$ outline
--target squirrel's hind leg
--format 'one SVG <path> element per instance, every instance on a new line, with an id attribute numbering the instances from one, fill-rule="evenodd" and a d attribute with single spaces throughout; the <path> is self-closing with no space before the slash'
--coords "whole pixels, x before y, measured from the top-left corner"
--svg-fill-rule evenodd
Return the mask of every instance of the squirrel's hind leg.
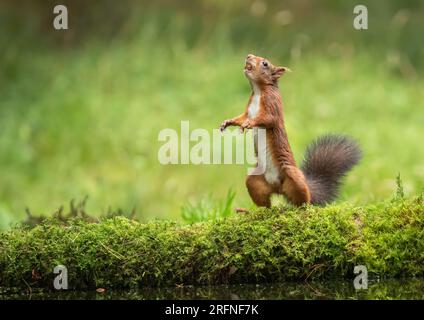
<path id="1" fill-rule="evenodd" d="M 271 207 L 271 194 L 273 193 L 273 189 L 270 184 L 266 181 L 264 175 L 248 175 L 246 179 L 246 184 L 249 194 L 253 201 L 257 206 L 266 207 Z"/>
<path id="2" fill-rule="evenodd" d="M 288 201 L 297 206 L 301 206 L 302 204 L 311 202 L 311 196 L 309 188 L 307 184 L 306 179 L 302 171 L 298 168 L 294 166 L 285 167 L 284 174 L 285 172 L 285 178 L 282 184 L 282 192 L 286 197 Z"/>

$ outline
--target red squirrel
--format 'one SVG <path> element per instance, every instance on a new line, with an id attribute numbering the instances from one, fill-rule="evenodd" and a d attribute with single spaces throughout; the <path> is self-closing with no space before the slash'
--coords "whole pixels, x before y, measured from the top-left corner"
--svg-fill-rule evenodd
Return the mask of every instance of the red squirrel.
<path id="1" fill-rule="evenodd" d="M 337 196 L 341 180 L 352 167 L 357 164 L 361 157 L 361 151 L 355 141 L 347 137 L 339 135 L 324 135 L 308 146 L 305 155 L 301 168 L 297 167 L 289 142 L 284 123 L 282 101 L 278 85 L 279 79 L 289 68 L 275 66 L 267 59 L 250 54 L 246 57 L 244 72 L 250 83 L 252 90 L 245 112 L 234 118 L 226 120 L 221 124 L 220 129 L 222 131 L 229 126 L 239 126 L 242 130 L 256 128 L 264 128 L 266 132 L 266 148 L 261 152 L 266 152 L 265 171 L 261 174 L 247 176 L 246 185 L 251 198 L 257 206 L 271 207 L 271 194 L 283 194 L 291 204 L 298 206 L 309 203 L 319 205 L 323 205 L 334 200 Z M 255 150 L 259 160 L 257 141 L 255 138 Z"/>

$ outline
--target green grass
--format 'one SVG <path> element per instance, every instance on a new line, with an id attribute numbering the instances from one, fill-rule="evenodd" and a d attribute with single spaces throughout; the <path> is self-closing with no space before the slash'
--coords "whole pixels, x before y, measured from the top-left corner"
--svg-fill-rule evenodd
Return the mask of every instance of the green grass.
<path id="1" fill-rule="evenodd" d="M 203 198 L 199 201 L 194 203 L 189 202 L 181 207 L 181 216 L 184 221 L 189 223 L 193 223 L 208 220 L 214 220 L 222 218 L 229 217 L 234 211 L 233 204 L 235 196 L 235 192 L 230 189 L 228 192 L 224 201 L 213 199 L 211 195 Z"/>
<path id="2" fill-rule="evenodd" d="M 330 205 L 324 208 L 315 207 L 260 209 L 250 213 L 196 223 L 191 225 L 168 221 L 154 221 L 144 224 L 121 217 L 105 219 L 97 223 L 89 223 L 80 219 L 72 219 L 64 223 L 56 219 L 50 219 L 32 228 L 21 226 L 0 233 L 0 287 L 37 287 L 52 288 L 53 268 L 61 263 L 68 268 L 69 288 L 119 288 L 145 286 L 165 286 L 198 284 L 254 283 L 327 278 L 354 278 L 353 269 L 355 265 L 366 265 L 370 276 L 378 278 L 424 276 L 424 202 L 422 196 L 408 199 L 400 198 L 365 206 L 353 206 L 349 204 Z"/>
<path id="3" fill-rule="evenodd" d="M 229 188 L 236 192 L 234 207 L 252 207 L 244 182 L 246 168 L 240 165 L 164 166 L 157 161 L 158 132 L 165 127 L 179 130 L 180 120 L 189 120 L 191 128 L 215 129 L 225 119 L 238 114 L 245 108 L 250 88 L 241 71 L 245 55 L 250 52 L 269 57 L 276 63 L 290 67 L 294 71 L 281 79 L 281 86 L 288 133 L 297 161 L 301 160 L 306 145 L 319 135 L 329 132 L 348 134 L 358 139 L 364 151 L 364 160 L 349 174 L 339 200 L 359 204 L 373 203 L 392 196 L 396 174 L 401 173 L 406 194 L 417 194 L 424 189 L 424 149 L 421 141 L 424 134 L 422 59 L 424 53 L 420 33 L 424 19 L 418 3 L 411 5 L 406 23 L 400 25 L 394 17 L 402 7 L 396 1 L 381 10 L 374 10 L 369 31 L 359 32 L 351 28 L 352 9 L 349 5 L 320 7 L 303 14 L 293 2 L 287 8 L 271 7 L 263 17 L 253 17 L 248 7 L 238 2 L 224 10 L 224 4 L 199 4 L 205 11 L 184 8 L 160 10 L 155 8 L 129 10 L 125 21 L 109 34 L 106 24 L 90 25 L 94 30 L 74 24 L 68 36 L 51 32 L 37 17 L 29 15 L 24 24 L 17 23 L 18 11 L 2 11 L 0 18 L 1 67 L 0 82 L 0 229 L 25 218 L 25 206 L 37 213 L 48 214 L 72 199 L 82 199 L 88 194 L 88 210 L 100 215 L 112 207 L 129 212 L 135 207 L 139 219 L 180 217 L 180 209 L 213 193 L 214 199 L 224 199 Z M 284 27 L 275 24 L 274 13 L 282 9 L 291 9 L 295 18 L 291 25 Z"/>

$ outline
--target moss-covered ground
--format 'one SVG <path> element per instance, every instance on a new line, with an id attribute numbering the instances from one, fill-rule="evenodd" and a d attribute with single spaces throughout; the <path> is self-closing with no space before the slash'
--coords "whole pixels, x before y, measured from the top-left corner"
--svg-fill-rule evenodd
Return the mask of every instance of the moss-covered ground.
<path id="1" fill-rule="evenodd" d="M 386 277 L 407 277 L 424 275 L 424 200 L 422 196 L 409 199 L 400 198 L 362 207 L 345 204 L 332 205 L 322 208 L 310 206 L 300 208 L 282 207 L 270 209 L 259 209 L 248 214 L 236 215 L 221 219 L 189 224 L 167 221 L 155 221 L 144 224 L 124 217 L 114 217 L 92 223 L 79 219 L 72 219 L 66 222 L 51 218 L 33 227 L 19 225 L 0 234 L 0 287 L 53 287 L 54 267 L 61 264 L 68 268 L 69 288 L 85 288 L 96 287 L 115 288 L 199 284 L 256 283 L 290 280 L 328 278 L 352 278 L 354 265 L 366 265 L 371 276 Z"/>

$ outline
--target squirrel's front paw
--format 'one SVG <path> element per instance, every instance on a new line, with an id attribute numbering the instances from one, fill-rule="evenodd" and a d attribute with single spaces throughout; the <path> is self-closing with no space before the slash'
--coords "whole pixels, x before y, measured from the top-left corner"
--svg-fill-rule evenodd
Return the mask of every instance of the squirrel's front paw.
<path id="1" fill-rule="evenodd" d="M 220 130 L 221 132 L 225 130 L 228 126 L 232 124 L 232 120 L 228 119 L 228 120 L 223 121 L 221 125 L 220 126 Z"/>
<path id="2" fill-rule="evenodd" d="M 253 127 L 252 123 L 249 119 L 245 121 L 244 121 L 242 125 L 241 124 L 241 129 L 242 133 L 245 129 L 251 129 Z"/>

